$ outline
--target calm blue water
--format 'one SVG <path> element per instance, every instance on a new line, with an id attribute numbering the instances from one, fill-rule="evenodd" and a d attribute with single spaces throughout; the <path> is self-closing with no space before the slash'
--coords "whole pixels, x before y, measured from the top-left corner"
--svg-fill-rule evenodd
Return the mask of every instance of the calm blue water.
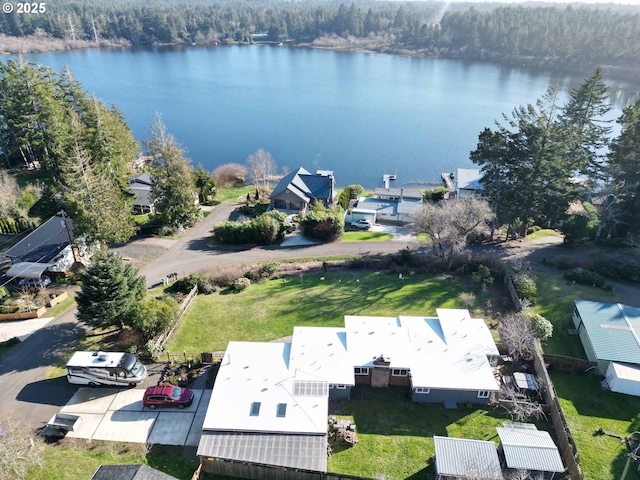
<path id="1" fill-rule="evenodd" d="M 397 173 L 397 186 L 419 182 L 440 181 L 439 174 L 460 167 L 472 167 L 468 153 L 475 148 L 479 132 L 518 105 L 535 102 L 551 85 L 558 85 L 565 92 L 579 84 L 583 77 L 558 76 L 551 73 L 509 68 L 489 64 L 433 59 L 261 46 L 231 46 L 229 47 L 83 50 L 24 56 L 59 70 L 66 62 L 88 91 L 108 104 L 114 104 L 123 112 L 138 141 L 146 139 L 155 111 L 160 112 L 168 129 L 186 149 L 194 164 L 201 164 L 210 170 L 224 163 L 245 163 L 247 156 L 262 147 L 273 155 L 279 167 L 334 170 L 338 186 L 357 183 L 369 188 L 380 185 L 383 173 Z M 619 117 L 621 107 L 638 97 L 639 86 L 613 85 L 617 108 L 610 117 Z"/>

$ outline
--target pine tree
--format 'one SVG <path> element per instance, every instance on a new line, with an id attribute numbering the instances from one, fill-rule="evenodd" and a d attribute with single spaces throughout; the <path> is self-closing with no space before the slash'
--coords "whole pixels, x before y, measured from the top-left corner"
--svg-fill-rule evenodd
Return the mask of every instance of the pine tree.
<path id="1" fill-rule="evenodd" d="M 168 133 L 159 115 L 156 115 L 156 120 L 150 129 L 151 139 L 145 143 L 149 155 L 153 156 L 154 160 L 151 171 L 153 176 L 152 195 L 156 202 L 156 217 L 161 224 L 171 228 L 187 227 L 192 226 L 196 223 L 200 215 L 200 211 L 196 201 L 198 197 L 195 191 L 193 169 L 188 160 L 183 157 L 183 150 L 173 136 Z"/>
<path id="2" fill-rule="evenodd" d="M 121 329 L 135 321 L 138 304 L 145 295 L 145 278 L 137 274 L 138 270 L 130 265 L 125 265 L 119 254 L 104 250 L 93 256 L 93 263 L 85 273 L 81 275 L 82 289 L 75 295 L 78 309 L 77 316 L 78 320 L 93 328 L 102 328 L 115 327 Z"/>

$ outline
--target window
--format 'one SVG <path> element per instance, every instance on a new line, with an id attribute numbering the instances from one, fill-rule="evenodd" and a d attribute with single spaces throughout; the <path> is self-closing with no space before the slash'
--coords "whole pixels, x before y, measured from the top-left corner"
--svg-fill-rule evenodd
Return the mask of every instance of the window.
<path id="1" fill-rule="evenodd" d="M 355 374 L 358 375 L 369 375 L 369 368 L 367 367 L 355 367 Z"/>
<path id="2" fill-rule="evenodd" d="M 490 391 L 479 391 L 478 394 L 478 398 L 489 398 L 490 394 Z"/>
<path id="3" fill-rule="evenodd" d="M 346 389 L 346 385 L 336 385 L 336 389 L 342 389 L 342 390 Z"/>
<path id="4" fill-rule="evenodd" d="M 430 392 L 430 388 L 422 387 L 416 387 L 415 389 L 415 393 L 424 394 L 429 394 Z"/>
<path id="5" fill-rule="evenodd" d="M 408 370 L 406 369 L 392 369 L 392 376 L 403 376 L 403 377 L 408 375 Z"/>
<path id="6" fill-rule="evenodd" d="M 329 387 L 329 389 L 334 389 L 335 386 L 332 384 L 330 384 Z"/>
<path id="7" fill-rule="evenodd" d="M 251 416 L 258 416 L 260 411 L 261 402 L 252 402 L 251 406 L 250 415 Z"/>
<path id="8" fill-rule="evenodd" d="M 279 417 L 285 417 L 286 415 L 286 410 L 287 404 L 285 403 L 279 403 L 277 406 L 277 411 L 276 416 Z"/>

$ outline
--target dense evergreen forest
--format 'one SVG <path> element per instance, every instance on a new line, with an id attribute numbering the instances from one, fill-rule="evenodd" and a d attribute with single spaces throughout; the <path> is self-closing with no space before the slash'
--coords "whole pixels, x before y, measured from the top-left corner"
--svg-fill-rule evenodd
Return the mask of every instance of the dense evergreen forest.
<path id="1" fill-rule="evenodd" d="M 252 33 L 267 33 L 270 40 L 276 41 L 285 37 L 296 42 L 312 42 L 324 38 L 370 39 L 366 48 L 383 51 L 447 57 L 483 58 L 521 65 L 534 65 L 588 71 L 599 65 L 618 67 L 636 73 L 640 68 L 640 7 L 614 5 L 526 6 L 507 6 L 503 4 L 448 4 L 444 2 L 375 2 L 368 0 L 345 4 L 335 2 L 308 0 L 300 2 L 253 1 L 157 0 L 151 4 L 140 0 L 57 0 L 46 4 L 45 13 L 20 14 L 14 13 L 0 16 L 0 32 L 8 36 L 78 40 L 96 43 L 106 42 L 136 45 L 165 44 L 209 44 L 221 42 L 250 42 Z"/>

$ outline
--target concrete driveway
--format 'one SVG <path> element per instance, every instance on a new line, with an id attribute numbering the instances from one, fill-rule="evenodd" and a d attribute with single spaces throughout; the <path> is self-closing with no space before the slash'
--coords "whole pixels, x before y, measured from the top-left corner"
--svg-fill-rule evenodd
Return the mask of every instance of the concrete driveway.
<path id="1" fill-rule="evenodd" d="M 152 410 L 142 404 L 144 389 L 92 388 L 80 388 L 72 398 L 59 412 L 67 414 L 80 415 L 81 419 L 78 430 L 68 433 L 66 437 L 98 440 L 185 446 L 197 446 L 202 432 L 202 427 L 211 395 L 212 390 L 194 390 L 194 400 L 191 406 L 181 410 L 172 408 Z"/>

